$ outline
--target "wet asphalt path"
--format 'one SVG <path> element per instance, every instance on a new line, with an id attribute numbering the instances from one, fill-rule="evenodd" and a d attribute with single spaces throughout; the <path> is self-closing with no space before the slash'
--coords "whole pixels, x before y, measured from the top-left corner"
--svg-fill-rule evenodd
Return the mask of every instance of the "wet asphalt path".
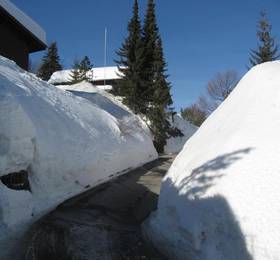
<path id="1" fill-rule="evenodd" d="M 25 258 L 27 260 L 110 260 L 133 259 L 164 259 L 161 255 L 152 248 L 144 241 L 141 231 L 141 223 L 149 216 L 150 212 L 156 209 L 162 179 L 169 168 L 174 158 L 171 156 L 163 156 L 158 159 L 141 167 L 119 177 L 109 182 L 96 187 L 86 192 L 67 201 L 58 207 L 52 212 L 36 223 L 31 230 Z"/>

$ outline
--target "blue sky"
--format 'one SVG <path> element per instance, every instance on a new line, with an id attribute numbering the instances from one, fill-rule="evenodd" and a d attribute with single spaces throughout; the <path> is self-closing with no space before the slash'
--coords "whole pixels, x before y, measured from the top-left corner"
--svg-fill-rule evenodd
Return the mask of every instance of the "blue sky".
<path id="1" fill-rule="evenodd" d="M 266 10 L 269 19 L 273 27 L 273 33 L 276 37 L 277 42 L 280 42 L 280 0 L 274 0 L 161 0 L 156 0 L 158 22 L 164 45 L 166 59 L 168 63 L 168 71 L 173 88 L 172 92 L 175 106 L 177 110 L 190 104 L 203 92 L 207 83 L 216 73 L 231 69 L 238 71 L 241 77 L 247 70 L 246 65 L 248 64 L 249 50 L 256 47 L 256 24 L 261 10 Z M 104 28 L 108 27 L 108 65 L 114 65 L 115 50 L 119 48 L 126 34 L 126 27 L 131 14 L 133 0 L 83 0 L 77 1 L 61 0 L 57 1 L 51 0 L 46 1 L 30 0 L 11 0 L 16 5 L 29 15 L 43 27 L 47 33 L 48 42 L 57 41 L 63 66 L 67 68 L 71 67 L 74 59 L 88 55 L 96 66 L 103 66 L 103 48 Z M 146 0 L 139 0 L 142 18 L 146 8 Z M 41 54 L 32 55 L 32 60 L 38 60 Z"/>

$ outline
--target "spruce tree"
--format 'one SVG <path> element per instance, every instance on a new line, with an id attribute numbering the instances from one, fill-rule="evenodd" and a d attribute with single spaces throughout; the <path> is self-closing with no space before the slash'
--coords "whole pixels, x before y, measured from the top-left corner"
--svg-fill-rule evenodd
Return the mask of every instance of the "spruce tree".
<path id="1" fill-rule="evenodd" d="M 58 53 L 57 45 L 56 42 L 52 42 L 54 43 L 51 43 L 42 59 L 42 64 L 39 69 L 37 75 L 40 78 L 46 81 L 50 79 L 51 76 L 54 72 L 62 70 L 62 67 L 60 63 L 60 59 Z"/>
<path id="2" fill-rule="evenodd" d="M 265 12 L 261 12 L 261 17 L 258 23 L 257 30 L 257 36 L 259 41 L 258 46 L 256 50 L 252 50 L 250 54 L 250 65 L 253 66 L 269 61 L 273 61 L 279 58 L 278 51 L 278 47 L 276 43 L 275 45 L 275 38 L 271 35 L 271 31 L 272 27 L 269 23 L 267 18 Z"/>
<path id="3" fill-rule="evenodd" d="M 172 111 L 171 107 L 172 102 L 172 98 L 170 94 L 170 84 L 167 80 L 166 69 L 166 64 L 163 53 L 162 42 L 160 37 L 155 14 L 155 5 L 153 0 L 149 0 L 147 11 L 145 18 L 143 32 L 141 29 L 141 25 L 138 13 L 138 1 L 134 0 L 133 15 L 128 25 L 128 35 L 121 47 L 117 52 L 121 60 L 116 61 L 122 74 L 122 78 L 117 86 L 114 87 L 113 93 L 124 97 L 124 103 L 128 105 L 133 112 L 142 114 L 151 122 L 150 127 L 154 136 L 154 142 L 155 146 L 159 152 L 163 152 L 164 145 L 166 144 L 166 140 L 171 135 L 178 132 L 171 128 L 169 121 Z"/>
<path id="4" fill-rule="evenodd" d="M 146 90 L 146 82 L 144 77 L 145 71 L 144 63 L 145 57 L 144 47 L 142 39 L 142 35 L 141 24 L 139 16 L 139 11 L 138 2 L 139 1 L 135 0 L 133 8 L 133 16 L 128 24 L 128 35 L 120 49 L 116 52 L 120 59 L 116 62 L 122 75 L 122 78 L 119 83 L 115 86 L 114 91 L 115 93 L 124 97 L 124 103 L 130 107 L 134 113 L 141 113 L 145 114 L 148 106 L 146 95 L 147 95 Z"/>
<path id="5" fill-rule="evenodd" d="M 70 74 L 70 84 L 76 84 L 82 81 L 81 79 L 80 66 L 80 62 L 77 60 L 75 60 Z"/>
<path id="6" fill-rule="evenodd" d="M 88 56 L 86 56 L 80 61 L 76 60 L 75 62 L 74 60 L 73 70 L 72 68 L 70 76 L 71 80 L 70 83 L 73 84 L 80 83 L 78 82 L 85 81 L 90 81 L 91 77 L 91 71 L 93 67 Z"/>
<path id="7" fill-rule="evenodd" d="M 171 85 L 167 80 L 168 76 L 166 74 L 166 63 L 164 57 L 161 37 L 160 36 L 155 13 L 155 4 L 153 0 L 149 0 L 147 11 L 145 18 L 143 32 L 143 38 L 145 49 L 145 67 L 148 69 L 146 75 L 148 83 L 147 88 L 148 86 L 149 100 L 150 104 L 147 116 L 151 122 L 151 129 L 153 133 L 155 146 L 159 153 L 163 151 L 166 141 L 170 136 L 171 133 L 176 133 L 172 130 L 169 122 L 172 112 L 171 106 L 173 102 L 170 92 Z"/>
<path id="8" fill-rule="evenodd" d="M 145 59 L 144 63 L 146 70 L 147 68 L 146 74 L 145 76 L 148 83 L 147 87 L 149 90 L 148 95 L 149 93 L 149 100 L 151 101 L 153 100 L 153 96 L 154 88 L 153 84 L 155 77 L 155 73 L 156 52 L 157 44 L 159 37 L 159 31 L 156 20 L 155 9 L 155 4 L 153 0 L 149 0 L 147 9 L 144 21 L 143 32 L 143 39 L 145 51 Z"/>
<path id="9" fill-rule="evenodd" d="M 171 84 L 167 81 L 168 76 L 166 74 L 166 68 L 167 64 L 166 64 L 163 52 L 162 41 L 159 35 L 158 38 L 157 44 L 155 49 L 155 53 L 154 68 L 155 71 L 153 83 L 154 87 L 153 88 L 153 101 L 154 103 L 159 105 L 166 109 L 170 109 L 170 107 L 173 103 L 173 101 L 170 92 L 171 88 Z"/>
<path id="10" fill-rule="evenodd" d="M 89 81 L 91 79 L 90 77 L 90 73 L 93 67 L 93 65 L 92 65 L 90 60 L 88 56 L 85 56 L 81 61 L 79 65 L 80 76 L 82 81 L 85 80 L 85 81 Z"/>

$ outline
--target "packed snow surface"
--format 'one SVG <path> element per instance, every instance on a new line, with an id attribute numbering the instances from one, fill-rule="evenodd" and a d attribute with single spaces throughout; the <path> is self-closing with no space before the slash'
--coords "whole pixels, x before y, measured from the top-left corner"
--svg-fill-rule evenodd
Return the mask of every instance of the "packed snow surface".
<path id="1" fill-rule="evenodd" d="M 113 80 L 120 79 L 121 77 L 121 73 L 118 68 L 119 67 L 114 66 L 112 67 L 97 67 L 92 69 L 88 74 L 88 78 L 92 81 Z M 71 74 L 72 70 L 64 70 L 60 71 L 54 72 L 48 82 L 52 84 L 57 84 L 66 83 L 71 81 Z"/>
<path id="2" fill-rule="evenodd" d="M 149 130 L 142 120 L 112 98 L 104 96 L 99 92 L 93 97 L 94 101 L 75 96 L 71 93 L 59 89 L 22 70 L 13 62 L 0 56 L 0 177 L 23 170 L 27 171 L 31 191 L 25 190 L 12 190 L 0 182 L 0 259 L 6 259 L 8 254 L 18 250 L 12 250 L 24 229 L 41 216 L 65 200 L 130 169 L 141 165 L 156 158 L 157 154 L 153 146 Z"/>
<path id="3" fill-rule="evenodd" d="M 73 94 L 80 97 L 84 98 L 90 101 L 96 105 L 100 108 L 106 111 L 112 115 L 116 118 L 120 120 L 124 119 L 131 114 L 130 110 L 118 100 L 118 97 L 108 93 L 105 91 L 95 86 L 88 82 L 85 82 L 85 81 L 80 83 L 72 85 L 60 85 L 56 86 L 57 88 L 69 91 Z"/>
<path id="4" fill-rule="evenodd" d="M 167 143 L 163 151 L 167 154 L 175 154 L 180 152 L 188 139 L 197 131 L 198 127 L 195 126 L 186 120 L 182 118 L 181 114 L 176 114 L 170 122 L 172 126 L 178 128 L 184 136 L 178 136 L 167 139 Z"/>
<path id="5" fill-rule="evenodd" d="M 218 260 L 251 260 L 280 259 L 280 188 L 280 162 L 279 158 L 280 150 L 280 61 L 261 64 L 246 74 L 232 93 L 188 141 L 182 151 L 177 157 L 163 181 L 159 202 L 158 209 L 145 224 L 145 232 L 157 247 L 171 259 Z"/>
<path id="6" fill-rule="evenodd" d="M 76 95 L 87 99 L 91 101 L 107 111 L 107 112 L 114 111 L 113 115 L 117 117 L 116 112 L 122 110 L 121 117 L 123 112 L 129 109 L 120 102 L 116 96 L 111 95 L 103 90 L 100 86 L 94 86 L 92 83 L 82 82 L 77 84 L 71 85 L 56 85 L 57 88 L 69 91 Z M 198 128 L 189 122 L 182 118 L 180 114 L 175 114 L 170 121 L 171 126 L 179 129 L 184 136 L 178 136 L 167 139 L 167 143 L 163 151 L 167 154 L 174 154 L 179 153 L 182 149 L 187 140 L 195 133 Z M 112 106 L 115 102 L 116 104 Z"/>
<path id="7" fill-rule="evenodd" d="M 13 17 L 37 38 L 42 42 L 47 45 L 46 40 L 46 32 L 33 20 L 23 12 L 19 9 L 12 3 L 8 0 L 0 0 L 0 7 L 1 7 Z"/>

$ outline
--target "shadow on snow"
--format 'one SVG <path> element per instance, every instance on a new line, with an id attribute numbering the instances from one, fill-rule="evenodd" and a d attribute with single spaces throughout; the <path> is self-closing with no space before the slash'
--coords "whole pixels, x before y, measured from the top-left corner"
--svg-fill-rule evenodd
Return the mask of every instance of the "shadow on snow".
<path id="1" fill-rule="evenodd" d="M 171 259 L 175 255 L 180 255 L 180 259 L 197 260 L 211 259 L 220 260 L 251 260 L 253 259 L 248 250 L 245 237 L 235 216 L 234 212 L 226 199 L 220 195 L 216 195 L 206 198 L 201 197 L 210 187 L 214 185 L 216 180 L 223 177 L 226 172 L 223 171 L 251 152 L 254 148 L 246 148 L 219 156 L 206 162 L 193 170 L 190 175 L 184 178 L 176 188 L 174 182 L 168 177 L 162 185 L 162 191 L 168 192 L 168 197 L 176 197 L 176 203 L 180 209 L 180 217 L 177 213 L 179 209 L 170 203 L 163 214 L 169 214 L 174 223 L 181 223 L 177 227 L 177 231 L 185 242 L 181 246 L 177 245 L 178 241 L 173 241 L 169 239 L 169 235 L 163 239 L 169 240 L 169 249 L 166 252 Z M 184 192 L 179 194 L 179 189 L 181 192 L 183 188 Z"/>

